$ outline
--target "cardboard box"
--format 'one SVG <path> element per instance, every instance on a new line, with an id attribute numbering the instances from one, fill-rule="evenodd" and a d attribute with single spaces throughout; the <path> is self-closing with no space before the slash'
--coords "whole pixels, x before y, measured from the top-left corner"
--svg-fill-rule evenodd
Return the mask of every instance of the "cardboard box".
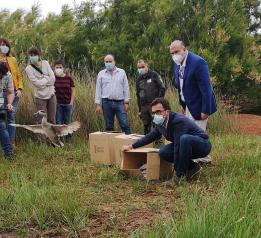
<path id="1" fill-rule="evenodd" d="M 157 180 L 161 178 L 170 178 L 173 174 L 173 169 L 172 164 L 166 161 L 160 159 L 158 152 L 160 150 L 153 148 L 137 148 L 139 149 L 134 149 L 130 151 L 123 152 L 123 158 L 121 166 L 121 171 L 126 174 L 133 176 L 139 177 L 140 179 L 153 180 Z M 147 165 L 147 176 L 145 177 L 142 173 L 140 169 L 141 166 L 145 164 L 146 163 Z"/>
<path id="2" fill-rule="evenodd" d="M 90 151 L 90 155 L 91 161 L 107 165 L 111 165 L 115 164 L 115 155 L 113 143 L 113 139 L 114 137 L 122 134 L 121 132 L 95 132 L 89 134 Z"/>
<path id="3" fill-rule="evenodd" d="M 144 137 L 144 135 L 134 134 L 127 135 L 125 134 L 121 134 L 123 135 L 119 135 L 113 138 L 114 149 L 115 153 L 115 158 L 116 164 L 117 166 L 121 166 L 121 162 L 123 157 L 122 146 L 125 145 L 133 144 L 134 143 L 139 139 L 143 137 Z M 152 149 L 153 145 L 152 143 L 142 147 L 141 148 L 147 147 Z"/>

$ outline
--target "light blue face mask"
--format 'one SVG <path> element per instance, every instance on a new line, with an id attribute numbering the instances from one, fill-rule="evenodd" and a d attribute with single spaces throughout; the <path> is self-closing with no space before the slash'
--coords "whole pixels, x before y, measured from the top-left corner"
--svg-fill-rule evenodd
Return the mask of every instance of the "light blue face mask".
<path id="1" fill-rule="evenodd" d="M 105 63 L 105 68 L 110 71 L 112 71 L 114 67 L 114 64 L 110 62 L 111 63 Z"/>
<path id="2" fill-rule="evenodd" d="M 140 75 L 144 75 L 146 73 L 145 68 L 138 68 L 138 74 Z"/>
<path id="3" fill-rule="evenodd" d="M 30 61 L 31 63 L 35 63 L 39 61 L 39 56 L 30 56 Z"/>
<path id="4" fill-rule="evenodd" d="M 155 124 L 160 126 L 163 125 L 163 124 L 165 120 L 163 116 L 164 115 L 159 115 L 155 114 L 153 117 L 153 123 L 155 123 Z"/>
<path id="5" fill-rule="evenodd" d="M 3 54 L 7 54 L 9 51 L 9 47 L 5 45 L 1 45 L 0 48 L 1 53 Z"/>

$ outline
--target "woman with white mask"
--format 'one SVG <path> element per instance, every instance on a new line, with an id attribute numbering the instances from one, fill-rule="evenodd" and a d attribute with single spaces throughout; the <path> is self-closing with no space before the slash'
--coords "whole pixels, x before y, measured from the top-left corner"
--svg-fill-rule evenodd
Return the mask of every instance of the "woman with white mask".
<path id="1" fill-rule="evenodd" d="M 14 93 L 15 97 L 12 104 L 13 108 L 13 110 L 8 112 L 7 115 L 8 124 L 13 123 L 15 123 L 16 119 L 16 114 L 19 101 L 23 91 L 23 78 L 17 61 L 16 58 L 11 55 L 11 46 L 10 42 L 6 39 L 4 38 L 0 38 L 0 62 L 3 62 L 9 71 L 11 73 L 14 87 Z M 8 131 L 10 138 L 12 146 L 15 147 L 16 145 L 16 128 L 11 126 L 8 126 Z M 6 93 L 6 91 L 3 92 Z"/>

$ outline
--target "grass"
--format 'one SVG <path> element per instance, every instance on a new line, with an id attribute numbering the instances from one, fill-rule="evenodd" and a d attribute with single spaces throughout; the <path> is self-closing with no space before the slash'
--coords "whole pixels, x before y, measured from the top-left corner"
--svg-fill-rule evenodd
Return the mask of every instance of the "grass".
<path id="1" fill-rule="evenodd" d="M 95 237 L 121 237 L 125 236 L 140 237 L 260 237 L 260 201 L 260 155 L 260 137 L 231 134 L 232 135 L 212 135 L 214 149 L 212 155 L 215 166 L 205 168 L 200 181 L 180 186 L 172 189 L 163 187 L 160 183 L 151 182 L 149 183 L 135 179 L 124 179 L 117 168 L 92 164 L 89 159 L 88 148 L 88 143 L 80 138 L 75 138 L 74 144 L 63 149 L 59 149 L 37 144 L 29 140 L 22 143 L 16 152 L 18 159 L 14 162 L 2 160 L 0 164 L 0 233 L 5 234 L 14 233 L 22 237 L 26 237 L 30 234 L 57 234 L 76 237 L 87 237 L 91 234 Z"/>
<path id="2" fill-rule="evenodd" d="M 12 162 L 2 159 L 0 163 L 0 238 L 4 235 L 22 237 L 35 236 L 88 237 L 220 237 L 260 237 L 260 191 L 260 150 L 261 138 L 239 134 L 237 128 L 234 114 L 228 116 L 227 112 L 220 106 L 218 112 L 209 120 L 209 130 L 213 144 L 212 157 L 214 161 L 214 166 L 205 168 L 199 182 L 188 183 L 172 188 L 166 188 L 159 182 L 146 182 L 133 178 L 126 178 L 122 176 L 118 168 L 93 164 L 90 160 L 87 135 L 90 132 L 104 129 L 102 115 L 96 115 L 94 111 L 94 97 L 95 79 L 87 74 L 85 79 L 79 80 L 76 76 L 76 96 L 74 118 L 81 121 L 82 125 L 81 131 L 74 138 L 73 145 L 67 145 L 62 149 L 39 145 L 33 141 L 30 133 L 18 129 L 19 146 L 16 151 L 16 161 Z M 17 121 L 22 124 L 32 124 L 34 108 L 32 90 L 26 80 L 24 94 L 20 104 Z M 137 116 L 138 112 L 135 96 L 135 88 L 131 82 L 131 110 L 128 115 L 131 126 L 133 132 L 142 132 L 142 126 Z M 169 100 L 174 110 L 178 111 L 177 94 L 169 88 L 166 96 Z"/>

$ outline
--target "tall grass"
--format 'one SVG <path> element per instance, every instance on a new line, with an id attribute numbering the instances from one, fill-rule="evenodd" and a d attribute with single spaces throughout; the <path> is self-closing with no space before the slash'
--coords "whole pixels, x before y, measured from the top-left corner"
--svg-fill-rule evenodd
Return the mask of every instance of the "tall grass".
<path id="1" fill-rule="evenodd" d="M 95 105 L 94 101 L 95 93 L 95 86 L 96 78 L 95 74 L 86 72 L 85 74 L 75 74 L 76 98 L 74 106 L 74 120 L 79 120 L 82 124 L 80 132 L 81 135 L 86 136 L 91 132 L 104 130 L 104 125 L 103 114 L 95 114 Z M 210 133 L 236 132 L 237 128 L 235 120 L 231 120 L 232 115 L 228 119 L 226 109 L 218 102 L 218 112 L 211 116 L 208 124 Z M 33 92 L 29 82 L 25 78 L 25 89 L 19 106 L 17 118 L 17 122 L 26 124 L 30 124 L 34 121 L 33 114 L 35 111 Z M 143 133 L 143 128 L 142 123 L 138 115 L 138 109 L 136 95 L 135 84 L 134 79 L 129 79 L 131 99 L 130 104 L 130 110 L 128 113 L 128 117 L 132 132 L 137 133 Z M 166 87 L 167 88 L 166 97 L 169 100 L 174 111 L 179 111 L 180 107 L 178 103 L 178 96 L 176 91 L 171 86 L 167 84 Z M 120 129 L 117 121 L 115 125 L 115 131 Z"/>

